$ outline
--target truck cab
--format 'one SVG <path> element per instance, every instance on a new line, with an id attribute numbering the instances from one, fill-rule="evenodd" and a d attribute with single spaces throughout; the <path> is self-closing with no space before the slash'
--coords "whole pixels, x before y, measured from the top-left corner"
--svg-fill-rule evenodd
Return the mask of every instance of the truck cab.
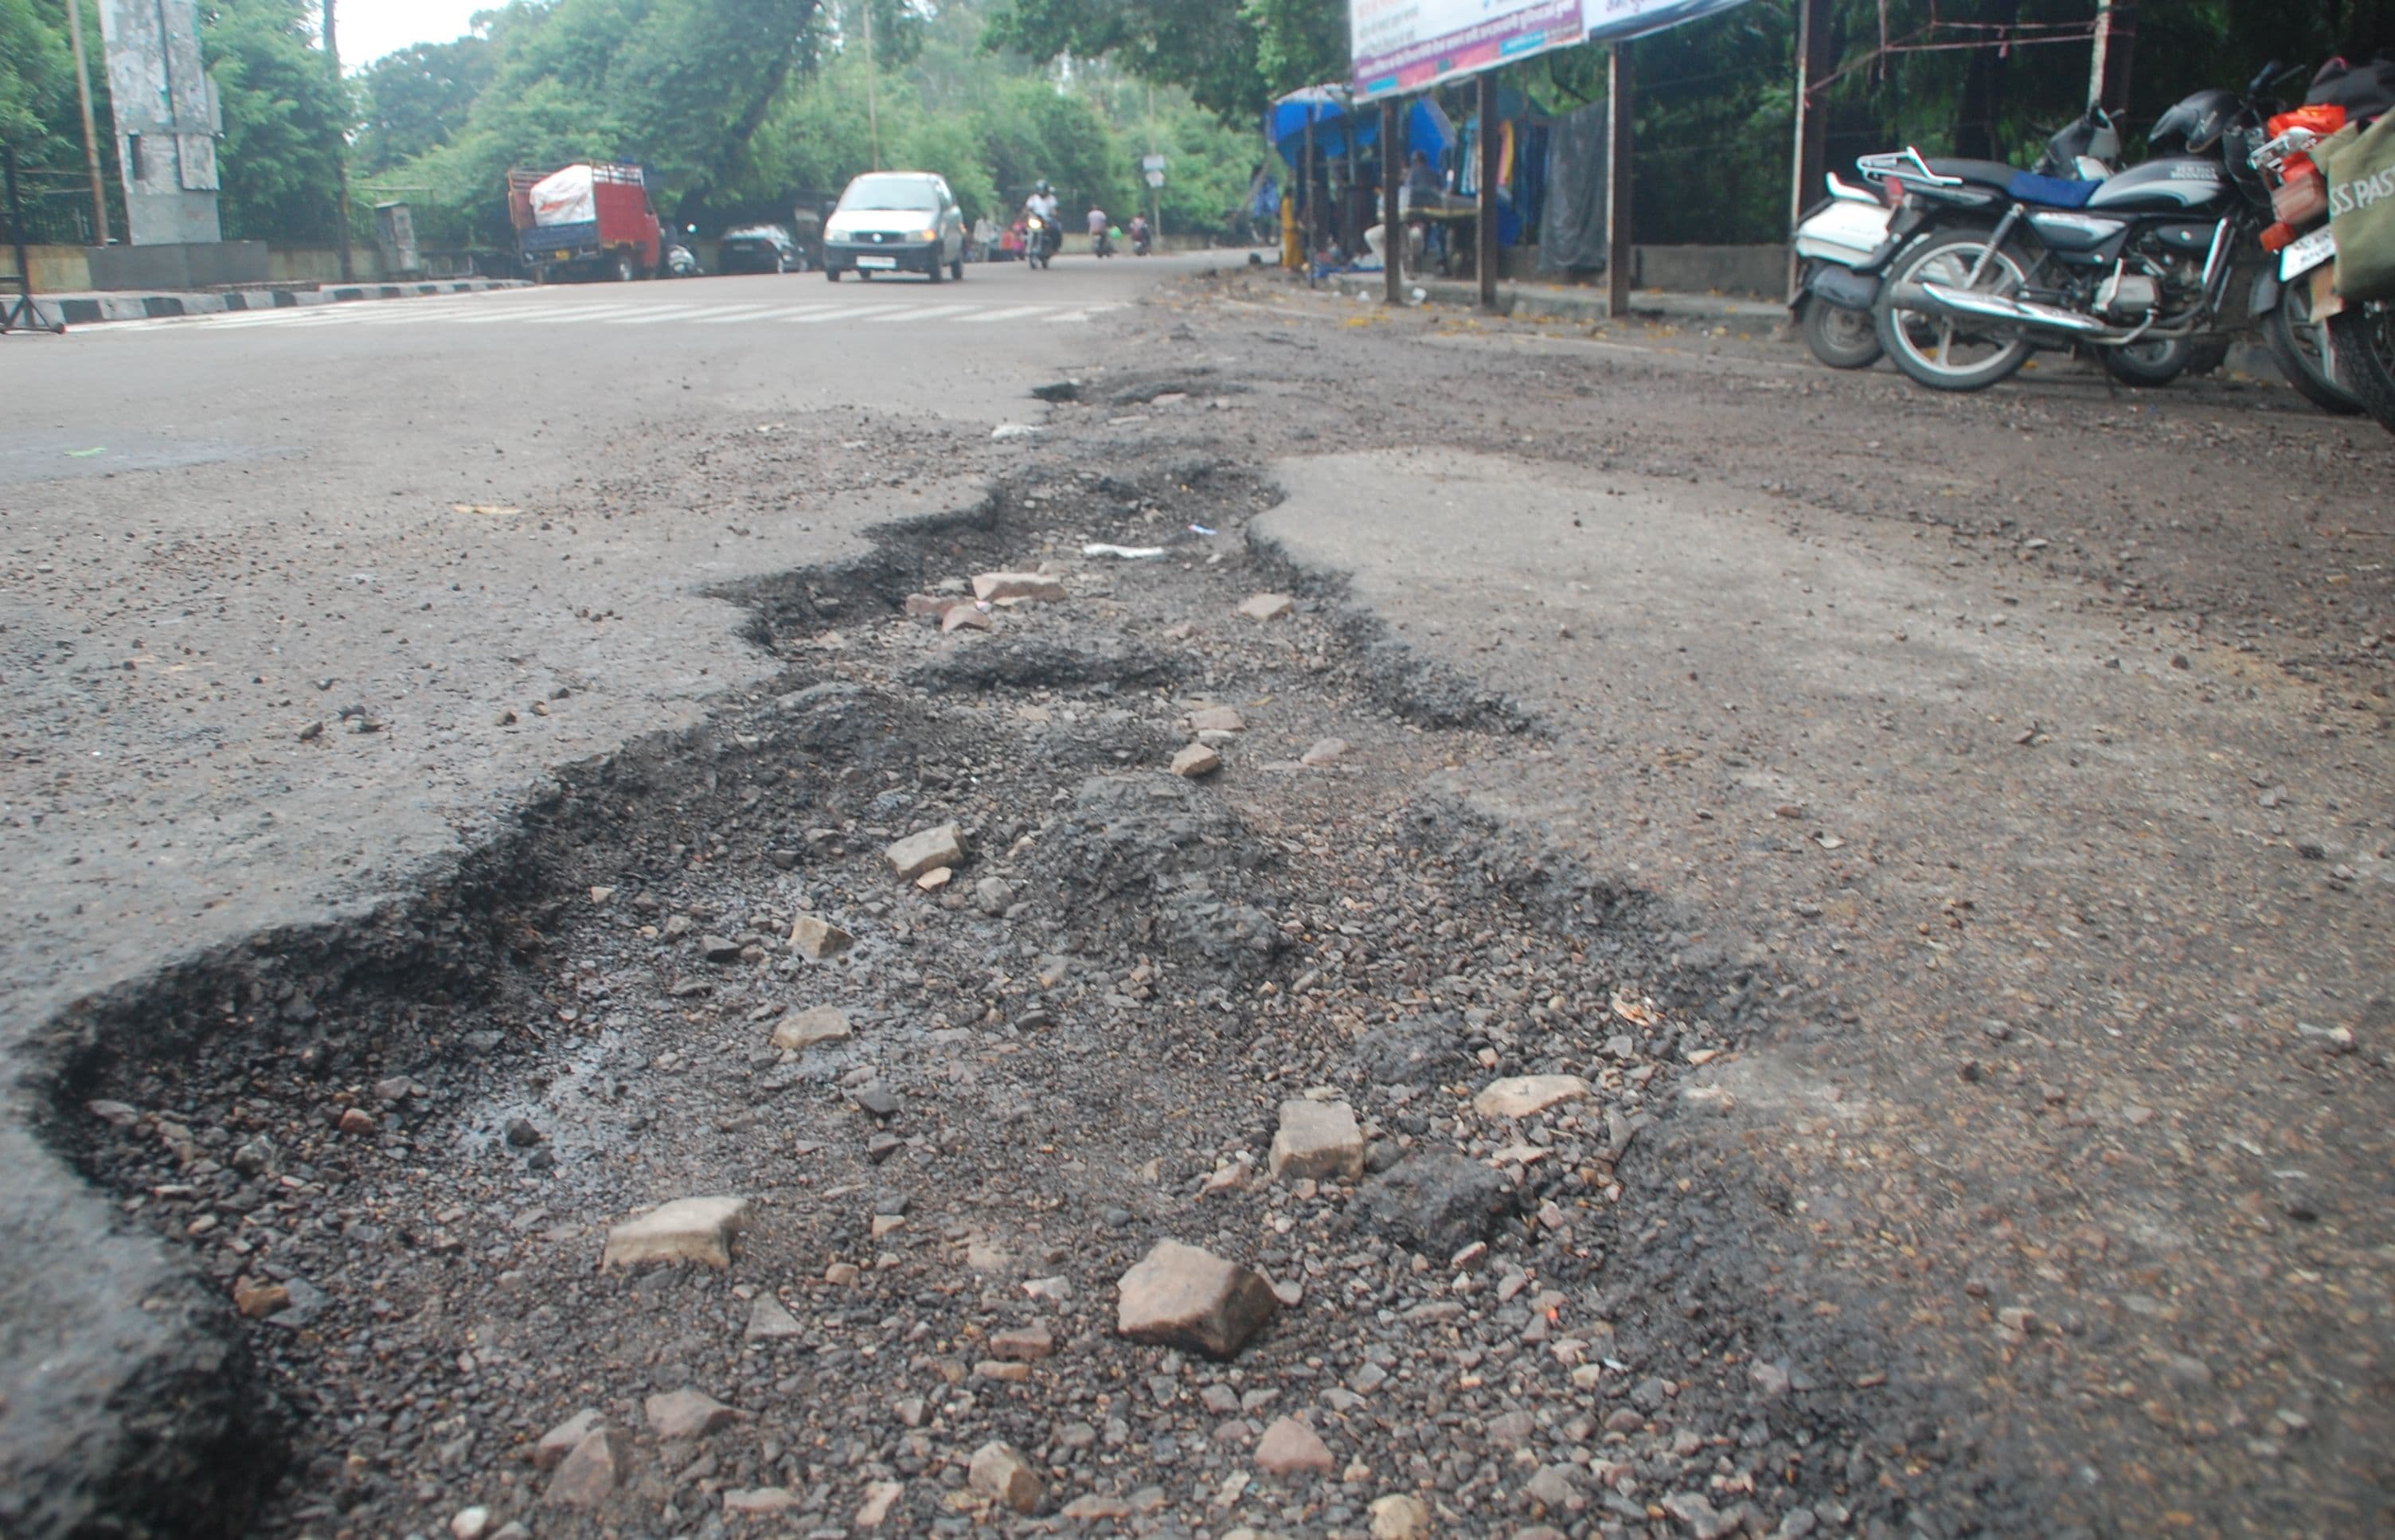
<path id="1" fill-rule="evenodd" d="M 548 283 L 581 278 L 610 278 L 623 282 L 657 273 L 662 259 L 662 226 L 649 197 L 642 167 L 625 163 L 577 163 L 548 171 L 515 169 L 508 174 L 510 219 L 517 234 L 519 257 L 536 282 Z"/>

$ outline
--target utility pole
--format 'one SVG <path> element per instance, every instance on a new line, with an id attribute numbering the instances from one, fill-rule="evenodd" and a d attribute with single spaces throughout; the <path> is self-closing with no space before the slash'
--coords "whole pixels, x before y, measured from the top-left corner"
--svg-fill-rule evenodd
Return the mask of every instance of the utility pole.
<path id="1" fill-rule="evenodd" d="M 1608 153 L 1610 162 L 1607 182 L 1608 268 L 1608 315 L 1616 318 L 1627 317 L 1635 256 L 1632 216 L 1633 136 L 1632 111 L 1633 75 L 1628 39 L 1613 41 L 1608 50 Z"/>
<path id="2" fill-rule="evenodd" d="M 92 198 L 96 246 L 105 246 L 110 244 L 110 231 L 100 154 L 99 151 L 81 10 L 82 0 L 66 0 L 82 125 Z"/>
<path id="3" fill-rule="evenodd" d="M 1151 179 L 1149 189 L 1151 243 L 1155 249 L 1162 250 L 1162 237 L 1160 206 L 1160 184 Z M 1146 84 L 1146 94 L 1148 153 L 1151 157 L 1160 154 L 1157 141 L 1155 109 L 1155 94 L 1153 82 Z"/>
<path id="4" fill-rule="evenodd" d="M 1380 105 L 1382 226 L 1383 231 L 1384 301 L 1393 306 L 1402 303 L 1402 259 L 1407 248 L 1406 224 L 1402 216 L 1401 179 L 1406 157 L 1401 139 L 1404 115 L 1399 98 L 1384 97 Z"/>
<path id="5" fill-rule="evenodd" d="M 871 159 L 871 169 L 880 171 L 880 156 L 878 128 L 878 62 L 875 56 L 873 38 L 873 0 L 863 0 L 863 28 Z"/>
<path id="6" fill-rule="evenodd" d="M 347 123 L 337 122 L 334 150 L 337 169 L 339 271 L 344 283 L 355 279 L 351 229 L 351 210 L 347 168 Z M 341 74 L 337 37 L 336 0 L 322 0 L 323 45 L 337 100 L 346 100 L 346 92 Z"/>
<path id="7" fill-rule="evenodd" d="M 1494 312 L 1498 308 L 1498 271 L 1500 263 L 1498 186 L 1501 159 L 1498 86 L 1494 68 L 1481 73 L 1476 82 L 1478 169 L 1476 178 L 1475 266 L 1480 309 Z"/>
<path id="8" fill-rule="evenodd" d="M 1791 240 L 1788 285 L 1793 299 L 1800 262 L 1793 250 L 1793 232 L 1822 181 L 1825 166 L 1827 106 L 1813 100 L 1817 83 L 1830 72 L 1830 0 L 1800 0 L 1796 46 L 1795 117 L 1790 221 Z"/>
<path id="9" fill-rule="evenodd" d="M 2136 0 L 2098 0 L 2094 31 L 2088 100 L 2090 105 L 2126 108 L 2131 56 L 2135 39 Z"/>

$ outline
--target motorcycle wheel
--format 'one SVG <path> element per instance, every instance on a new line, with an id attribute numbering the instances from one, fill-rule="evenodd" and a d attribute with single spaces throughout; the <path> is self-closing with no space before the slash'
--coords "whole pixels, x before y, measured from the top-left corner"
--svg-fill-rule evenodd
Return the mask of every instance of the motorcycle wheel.
<path id="1" fill-rule="evenodd" d="M 2363 410 L 2391 433 L 2395 433 L 2395 302 L 2375 301 L 2358 304 L 2350 303 L 2327 323 L 2339 383 L 2356 396 Z"/>
<path id="2" fill-rule="evenodd" d="M 1990 246 L 1990 231 L 1954 230 L 1928 237 L 1901 256 L 1884 285 L 1875 315 L 1880 342 L 1889 357 L 1915 382 L 1943 392 L 1974 392 L 1989 388 L 2014 375 L 2030 357 L 2033 348 L 2026 337 L 1975 329 L 1986 324 L 1952 319 L 1897 305 L 1897 295 L 1926 280 L 1961 287 Z M 2010 247 L 1997 247 L 1977 291 L 2005 296 L 2025 285 L 2026 262 Z"/>
<path id="3" fill-rule="evenodd" d="M 2311 294 L 2309 281 L 2283 289 L 2278 303 L 2261 316 L 2259 328 L 2264 344 L 2290 385 L 2309 402 L 2334 415 L 2352 415 L 2362 411 L 2362 402 L 2338 380 L 2335 349 L 2325 325 L 2311 321 Z"/>
<path id="4" fill-rule="evenodd" d="M 1801 325 L 1803 338 L 1815 358 L 1828 366 L 1839 369 L 1865 368 L 1878 361 L 1884 352 L 1872 313 L 1833 304 L 1816 296 L 1806 299 Z"/>
<path id="5" fill-rule="evenodd" d="M 2127 385 L 2155 387 L 2170 384 L 2187 369 L 2192 346 L 2185 339 L 2168 339 L 2098 349 L 2100 363 L 2112 378 Z"/>

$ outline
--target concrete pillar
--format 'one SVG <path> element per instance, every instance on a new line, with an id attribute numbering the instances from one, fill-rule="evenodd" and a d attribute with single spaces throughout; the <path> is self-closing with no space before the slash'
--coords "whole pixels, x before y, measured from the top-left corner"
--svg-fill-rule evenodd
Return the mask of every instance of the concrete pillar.
<path id="1" fill-rule="evenodd" d="M 196 0 L 99 0 L 99 15 L 126 199 L 129 240 L 133 245 L 210 244 L 220 241 L 216 139 L 222 126 L 214 86 L 204 70 Z"/>

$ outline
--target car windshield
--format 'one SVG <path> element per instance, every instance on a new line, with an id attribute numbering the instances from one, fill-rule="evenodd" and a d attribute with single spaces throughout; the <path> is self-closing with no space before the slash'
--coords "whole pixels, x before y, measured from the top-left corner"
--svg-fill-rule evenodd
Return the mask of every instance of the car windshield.
<path id="1" fill-rule="evenodd" d="M 737 241 L 761 241 L 772 242 L 777 239 L 787 239 L 787 235 L 776 227 L 765 226 L 742 227 L 728 232 L 724 239 Z"/>
<path id="2" fill-rule="evenodd" d="M 853 182 L 841 198 L 839 206 L 841 211 L 887 210 L 934 212 L 940 207 L 936 192 L 928 182 L 912 178 L 866 177 Z"/>

